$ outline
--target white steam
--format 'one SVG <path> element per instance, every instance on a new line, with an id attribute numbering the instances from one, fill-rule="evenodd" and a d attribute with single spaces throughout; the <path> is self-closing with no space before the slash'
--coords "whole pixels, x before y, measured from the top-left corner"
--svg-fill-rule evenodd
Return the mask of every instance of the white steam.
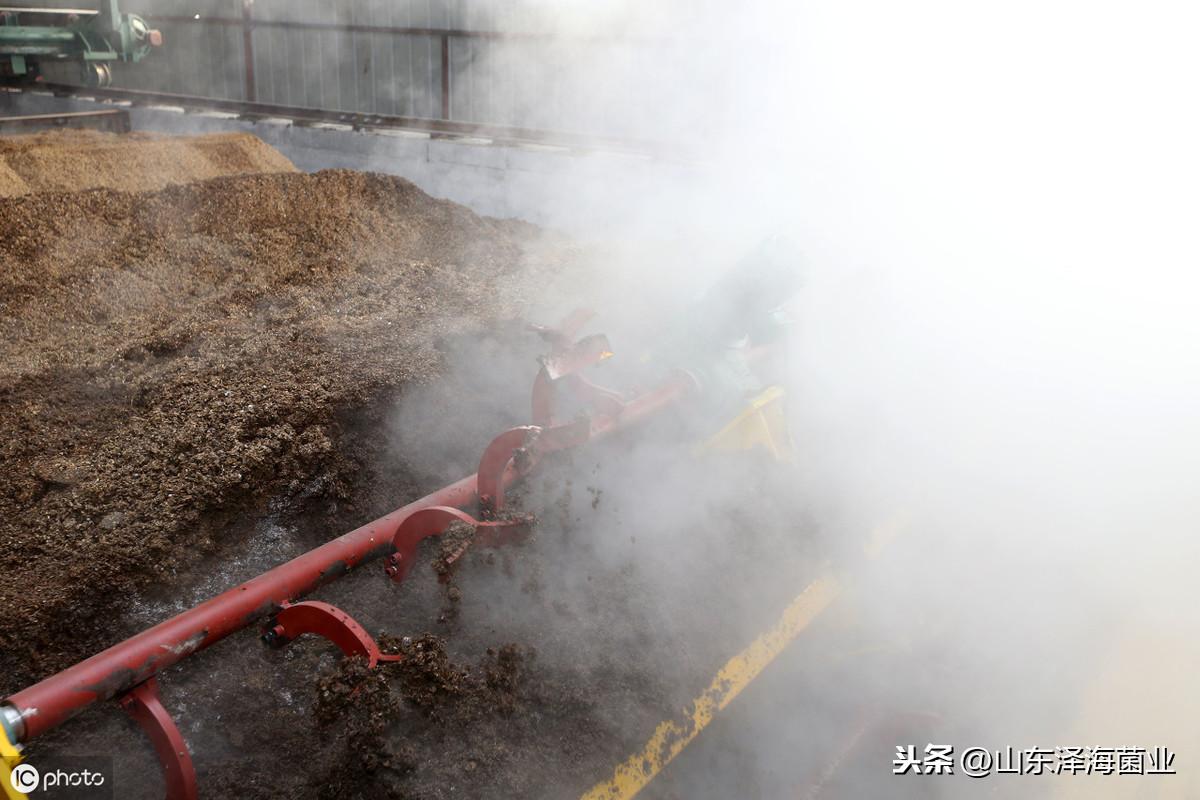
<path id="1" fill-rule="evenodd" d="M 864 606 L 877 612 L 882 627 L 951 651 L 960 670 L 941 691 L 992 740 L 959 744 L 1169 746 L 1193 762 L 1200 740 L 1185 721 L 1197 717 L 1196 648 L 1182 645 L 1200 630 L 1197 525 L 1200 515 L 1200 263 L 1196 221 L 1200 216 L 1200 107 L 1193 101 L 1200 54 L 1193 42 L 1200 11 L 1188 3 L 762 2 L 744 6 L 676 3 L 673 14 L 605 17 L 620 28 L 636 17 L 641 33 L 681 35 L 696 44 L 630 91 L 653 99 L 661 130 L 704 159 L 704 180 L 630 201 L 629 218 L 661 220 L 666 234 L 720 246 L 745 245 L 769 230 L 789 231 L 810 254 L 791 388 L 796 432 L 811 491 L 830 525 L 849 534 L 903 511 L 913 523 L 885 556 Z M 681 284 L 695 279 L 683 263 L 674 275 Z M 1195 770 L 1174 787 L 1197 787 Z"/>

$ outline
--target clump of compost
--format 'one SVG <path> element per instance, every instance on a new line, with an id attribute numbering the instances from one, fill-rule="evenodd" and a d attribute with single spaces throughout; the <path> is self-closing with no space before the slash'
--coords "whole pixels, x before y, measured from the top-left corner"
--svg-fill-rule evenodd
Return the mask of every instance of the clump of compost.
<path id="1" fill-rule="evenodd" d="M 251 534 L 246 524 L 262 516 L 273 498 L 305 494 L 353 508 L 352 484 L 367 460 L 339 448 L 348 413 L 397 397 L 404 387 L 436 380 L 445 364 L 440 342 L 521 316 L 527 282 L 558 264 L 533 226 L 481 217 L 461 206 L 432 198 L 402 178 L 346 171 L 239 175 L 135 194 L 104 189 L 0 199 L 0 401 L 0 459 L 6 478 L 0 490 L 0 608 L 0 669 L 6 694 L 137 631 L 119 624 L 127 598 L 149 585 L 166 585 L 191 563 Z"/>

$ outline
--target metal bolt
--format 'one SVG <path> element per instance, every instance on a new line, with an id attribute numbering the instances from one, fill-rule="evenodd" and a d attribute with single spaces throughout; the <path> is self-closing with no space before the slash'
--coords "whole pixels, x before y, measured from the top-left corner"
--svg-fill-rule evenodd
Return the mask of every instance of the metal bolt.
<path id="1" fill-rule="evenodd" d="M 275 625 L 262 634 L 261 639 L 264 644 L 273 647 L 281 646 L 284 642 L 284 628 L 280 625 Z"/>

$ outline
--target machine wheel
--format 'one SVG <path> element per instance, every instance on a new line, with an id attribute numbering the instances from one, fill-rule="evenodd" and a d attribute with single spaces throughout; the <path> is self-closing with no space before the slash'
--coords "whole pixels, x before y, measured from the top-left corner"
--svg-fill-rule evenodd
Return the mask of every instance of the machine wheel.
<path id="1" fill-rule="evenodd" d="M 83 72 L 83 81 L 87 86 L 95 88 L 104 88 L 110 86 L 112 82 L 112 75 L 110 65 L 101 63 L 85 63 L 82 68 Z"/>

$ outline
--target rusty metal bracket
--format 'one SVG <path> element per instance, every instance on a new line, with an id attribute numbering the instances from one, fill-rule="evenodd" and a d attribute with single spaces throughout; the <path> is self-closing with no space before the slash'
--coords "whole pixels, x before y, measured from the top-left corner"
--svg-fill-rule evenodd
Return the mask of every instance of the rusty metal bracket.
<path id="1" fill-rule="evenodd" d="M 538 373 L 534 381 L 531 402 L 531 412 L 534 423 L 540 426 L 549 427 L 554 424 L 555 390 L 553 382 L 549 377 L 544 366 Z"/>
<path id="2" fill-rule="evenodd" d="M 536 333 L 551 346 L 554 352 L 569 349 L 583 326 L 595 316 L 595 311 L 587 308 L 577 308 L 561 320 L 557 326 L 550 326 L 534 324 L 528 324 L 528 329 Z"/>
<path id="3" fill-rule="evenodd" d="M 504 473 L 510 461 L 514 460 L 515 454 L 540 433 L 541 429 L 535 426 L 521 426 L 506 431 L 494 438 L 485 450 L 478 465 L 476 482 L 481 513 L 486 519 L 504 506 Z M 524 475 L 533 465 L 526 460 L 514 465 L 520 475 Z"/>
<path id="4" fill-rule="evenodd" d="M 531 408 L 534 425 L 549 427 L 556 423 L 555 405 L 557 385 L 562 379 L 583 400 L 610 414 L 620 410 L 625 403 L 619 393 L 599 387 L 579 375 L 583 370 L 613 356 L 607 337 L 602 334 L 595 334 L 584 338 L 569 347 L 560 348 L 540 359 L 541 367 L 534 381 L 531 402 Z"/>
<path id="5" fill-rule="evenodd" d="M 152 676 L 117 698 L 118 704 L 144 731 L 153 745 L 163 771 L 167 800 L 196 800 L 198 793 L 195 769 L 185 741 L 169 713 L 162 704 L 159 696 L 156 678 Z"/>
<path id="6" fill-rule="evenodd" d="M 337 646 L 345 656 L 363 656 L 372 668 L 381 660 L 388 660 L 381 652 L 375 640 L 349 614 L 330 604 L 318 601 L 304 601 L 295 604 L 285 603 L 266 628 L 262 637 L 264 642 L 275 647 L 281 647 L 298 637 L 307 633 L 319 635 Z"/>
<path id="7" fill-rule="evenodd" d="M 417 511 L 407 517 L 399 524 L 393 538 L 394 552 L 385 560 L 385 573 L 394 581 L 402 581 L 411 570 L 419 543 L 428 536 L 441 535 L 454 522 L 461 522 L 475 529 L 473 543 L 493 547 L 509 543 L 524 535 L 532 519 L 531 515 L 515 515 L 505 519 L 480 521 L 458 509 L 444 506 L 436 506 Z M 465 551 L 465 546 L 446 560 L 451 566 Z"/>
<path id="8" fill-rule="evenodd" d="M 591 437 L 591 422 L 585 415 L 571 422 L 543 429 L 537 426 L 523 426 L 511 429 L 497 436 L 485 450 L 477 470 L 477 489 L 481 517 L 486 521 L 495 520 L 505 508 L 505 487 L 514 481 L 528 475 L 547 453 L 582 445 Z"/>
<path id="9" fill-rule="evenodd" d="M 565 376 L 579 373 L 584 369 L 612 356 L 612 349 L 605 334 L 593 334 L 579 340 L 568 348 L 555 351 L 538 359 L 551 381 L 556 381 Z"/>

